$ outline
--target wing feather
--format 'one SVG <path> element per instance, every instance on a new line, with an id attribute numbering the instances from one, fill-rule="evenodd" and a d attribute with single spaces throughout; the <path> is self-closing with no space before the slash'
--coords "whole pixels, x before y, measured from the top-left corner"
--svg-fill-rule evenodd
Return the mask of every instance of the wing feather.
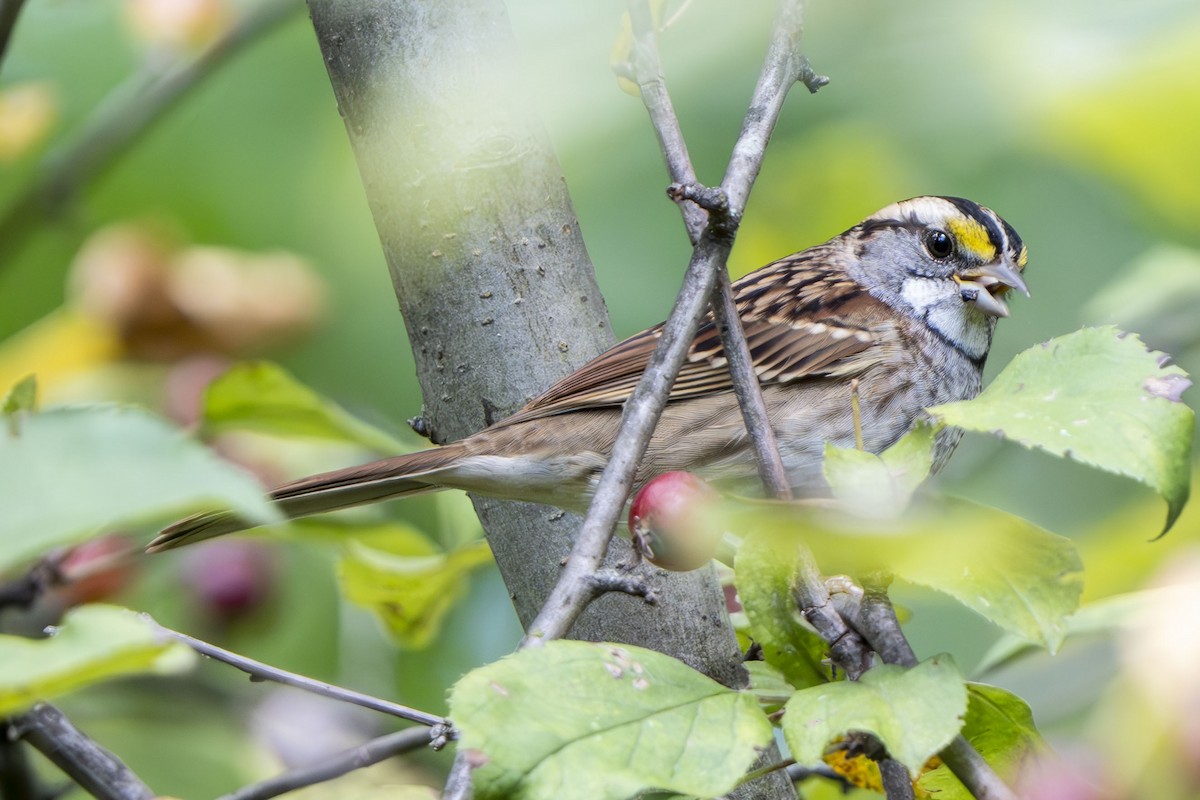
<path id="1" fill-rule="evenodd" d="M 734 282 L 735 299 L 758 376 L 764 385 L 792 382 L 811 376 L 856 374 L 876 361 L 862 356 L 881 336 L 893 313 L 830 263 L 833 255 L 825 245 L 777 261 Z M 661 335 L 661 325 L 641 332 L 619 343 L 546 391 L 498 426 L 583 409 L 620 405 L 628 399 L 645 369 Z M 733 389 L 717 329 L 709 315 L 699 328 L 670 395 L 671 402 Z"/>

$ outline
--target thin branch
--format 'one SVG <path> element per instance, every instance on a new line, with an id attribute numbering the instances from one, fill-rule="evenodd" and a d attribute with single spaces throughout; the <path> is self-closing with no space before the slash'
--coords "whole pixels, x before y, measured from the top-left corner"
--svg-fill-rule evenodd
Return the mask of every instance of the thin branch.
<path id="1" fill-rule="evenodd" d="M 250 675 L 253 681 L 271 681 L 295 687 L 309 692 L 370 709 L 435 728 L 439 736 L 434 741 L 435 748 L 446 741 L 455 738 L 451 722 L 447 718 L 427 713 L 369 695 L 313 679 L 259 662 L 165 627 L 144 615 L 146 620 L 160 635 L 180 641 L 198 653 L 230 665 Z"/>
<path id="2" fill-rule="evenodd" d="M 51 153 L 37 170 L 37 177 L 19 193 L 0 216 L 0 268 L 14 261 L 13 256 L 42 222 L 57 215 L 74 194 L 118 159 L 139 136 L 147 131 L 185 94 L 242 48 L 299 11 L 304 6 L 295 0 L 264 0 L 197 56 L 165 71 L 147 68 L 132 76 L 108 95 L 75 138 L 64 147 Z"/>
<path id="3" fill-rule="evenodd" d="M 410 728 L 405 730 L 385 735 L 331 756 L 311 766 L 287 772 L 223 796 L 219 800 L 265 800 L 312 785 L 337 778 L 352 771 L 371 766 L 393 756 L 417 750 L 430 744 L 430 731 L 423 728 Z"/>
<path id="4" fill-rule="evenodd" d="M 715 191 L 699 185 L 664 78 L 658 48 L 658 33 L 654 28 L 648 2 L 633 2 L 630 11 L 634 41 L 631 68 L 661 147 L 673 185 L 669 194 L 679 205 L 691 242 L 696 245 L 706 224 L 727 225 L 731 207 L 723 188 Z M 751 356 L 733 297 L 727 270 L 722 266 L 717 275 L 717 286 L 712 297 L 712 309 L 739 403 L 764 485 L 769 495 L 782 500 L 790 499 L 792 495 Z M 782 25 L 792 10 L 784 7 L 777 24 Z M 803 24 L 798 15 L 795 23 Z"/>
<path id="5" fill-rule="evenodd" d="M 799 29 L 777 30 L 722 187 L 731 200 L 730 221 L 719 227 L 707 223 L 698 239 L 677 302 L 662 330 L 659 342 L 647 368 L 627 404 L 611 457 L 599 480 L 596 492 L 563 573 L 521 644 L 526 647 L 565 635 L 592 597 L 590 578 L 600 567 L 633 482 L 634 475 L 667 400 L 672 385 L 706 309 L 719 270 L 723 272 L 744 204 L 765 154 L 763 150 L 790 87 L 799 77 L 800 56 L 794 50 L 799 38 Z M 799 25 L 798 0 L 785 0 L 779 23 Z M 757 154 L 751 151 L 757 142 Z"/>
<path id="6" fill-rule="evenodd" d="M 656 594 L 644 575 L 634 574 L 622 569 L 601 569 L 592 575 L 590 579 L 597 595 L 615 591 L 643 598 L 647 604 L 654 605 L 657 601 Z"/>
<path id="7" fill-rule="evenodd" d="M 673 184 L 669 194 L 678 202 L 693 243 L 705 228 L 701 220 L 708 211 L 708 226 L 737 227 L 752 182 L 760 166 L 770 130 L 746 124 L 734 152 L 726 178 L 718 192 L 699 185 L 663 77 L 651 15 L 645 2 L 634 2 L 630 10 L 634 39 L 631 69 L 641 89 L 643 100 L 660 142 Z M 733 297 L 727 272 L 722 261 L 717 278 L 717 288 L 712 297 L 712 310 L 761 477 L 769 495 L 784 501 L 793 497 Z M 776 23 L 774 38 L 747 117 L 748 122 L 764 114 L 774 116 L 779 113 L 784 93 L 772 90 L 776 80 L 803 80 L 812 92 L 829 81 L 814 74 L 808 61 L 798 51 L 803 28 L 803 4 L 798 0 L 782 3 Z M 834 660 L 854 679 L 870 666 L 870 655 L 860 637 L 852 631 L 830 605 L 828 594 L 810 553 L 804 553 L 796 594 L 800 611 L 829 643 Z"/>
<path id="8" fill-rule="evenodd" d="M 912 668 L 918 664 L 918 659 L 904 636 L 886 590 L 891 576 L 871 575 L 864 579 L 864 592 L 861 611 L 857 616 L 855 624 L 885 662 Z M 1017 795 L 1005 784 L 964 736 L 959 735 L 938 755 L 950 770 L 978 800 L 1018 800 Z"/>
<path id="9" fill-rule="evenodd" d="M 648 3 L 640 0 L 631 3 L 629 9 L 633 39 L 630 65 L 631 77 L 638 85 L 640 95 L 658 139 L 672 181 L 681 187 L 695 187 L 698 182 L 678 120 L 665 81 L 658 49 L 658 32 L 655 28 Z M 705 210 L 690 197 L 681 196 L 677 201 L 684 220 L 690 242 L 695 246 L 699 241 L 707 220 Z"/>
<path id="10" fill-rule="evenodd" d="M 796 765 L 795 759 L 788 758 L 777 762 L 772 763 L 746 773 L 738 782 L 738 786 L 743 785 L 780 770 L 787 770 Z"/>
<path id="11" fill-rule="evenodd" d="M 912 780 L 906 767 L 901 763 L 893 758 L 881 758 L 876 762 L 880 771 L 881 778 L 886 800 L 914 800 L 914 791 Z"/>
<path id="12" fill-rule="evenodd" d="M 72 725 L 58 709 L 47 703 L 39 703 L 30 710 L 13 721 L 12 727 L 18 735 L 39 751 L 84 790 L 100 800 L 153 800 L 157 795 L 137 777 L 119 758 L 100 746 Z"/>
<path id="13" fill-rule="evenodd" d="M 804 544 L 797 544 L 797 574 L 792 589 L 793 598 L 802 616 L 829 645 L 832 661 L 844 671 L 849 679 L 856 680 L 871 666 L 871 652 L 862 636 L 849 626 L 832 601 L 810 550 Z"/>
<path id="14" fill-rule="evenodd" d="M 712 299 L 713 316 L 720 335 L 736 395 L 750 440 L 753 446 L 759 472 L 768 495 L 778 500 L 790 500 L 793 496 L 790 483 L 780 455 L 774 430 L 771 426 L 754 363 L 734 299 L 728 272 L 723 268 L 717 276 L 717 286 Z"/>
<path id="15" fill-rule="evenodd" d="M 39 560 L 23 573 L 17 577 L 0 582 L 0 610 L 10 607 L 28 609 L 49 589 L 62 584 L 59 559 L 55 554 Z"/>
<path id="16" fill-rule="evenodd" d="M 441 795 L 441 800 L 471 800 L 473 794 L 472 771 L 477 765 L 473 763 L 470 754 L 465 754 L 461 749 L 456 755 Z"/>
<path id="17" fill-rule="evenodd" d="M 8 45 L 19 14 L 26 0 L 0 0 L 0 62 L 1 64 L 8 50 Z"/>

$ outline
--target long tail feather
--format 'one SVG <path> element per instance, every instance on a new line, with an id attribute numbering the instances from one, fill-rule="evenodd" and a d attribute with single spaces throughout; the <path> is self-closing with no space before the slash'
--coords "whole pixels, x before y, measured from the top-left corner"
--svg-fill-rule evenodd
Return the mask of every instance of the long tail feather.
<path id="1" fill-rule="evenodd" d="M 271 497 L 285 517 L 294 518 L 445 488 L 437 481 L 437 473 L 452 465 L 461 455 L 461 448 L 453 444 L 445 447 L 413 453 L 308 477 L 279 487 L 271 492 Z M 249 528 L 254 526 L 231 512 L 221 511 L 197 514 L 179 521 L 163 529 L 147 547 L 147 552 L 160 552 Z"/>

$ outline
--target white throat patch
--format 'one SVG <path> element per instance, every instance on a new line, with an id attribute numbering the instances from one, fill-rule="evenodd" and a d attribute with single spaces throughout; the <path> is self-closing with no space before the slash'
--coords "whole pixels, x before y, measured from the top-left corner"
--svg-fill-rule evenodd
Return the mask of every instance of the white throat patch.
<path id="1" fill-rule="evenodd" d="M 989 349 L 990 325 L 987 316 L 972 305 L 962 300 L 956 284 L 946 279 L 914 277 L 905 278 L 902 285 L 901 296 L 930 326 L 973 359 L 981 358 Z"/>

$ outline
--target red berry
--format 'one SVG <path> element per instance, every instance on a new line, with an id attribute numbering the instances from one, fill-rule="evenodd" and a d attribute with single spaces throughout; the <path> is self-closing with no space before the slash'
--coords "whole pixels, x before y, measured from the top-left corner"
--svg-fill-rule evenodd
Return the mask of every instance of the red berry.
<path id="1" fill-rule="evenodd" d="M 659 567 L 675 571 L 687 571 L 702 567 L 712 559 L 722 533 L 713 526 L 704 524 L 704 512 L 719 496 L 704 480 L 688 472 L 674 471 L 659 475 L 643 486 L 636 495 L 630 509 L 629 526 L 635 549 L 649 561 Z"/>
<path id="2" fill-rule="evenodd" d="M 119 534 L 108 534 L 84 542 L 72 548 L 57 565 L 64 583 L 57 590 L 69 606 L 110 600 L 129 586 L 136 574 L 134 554 L 139 551 L 131 537 Z"/>

